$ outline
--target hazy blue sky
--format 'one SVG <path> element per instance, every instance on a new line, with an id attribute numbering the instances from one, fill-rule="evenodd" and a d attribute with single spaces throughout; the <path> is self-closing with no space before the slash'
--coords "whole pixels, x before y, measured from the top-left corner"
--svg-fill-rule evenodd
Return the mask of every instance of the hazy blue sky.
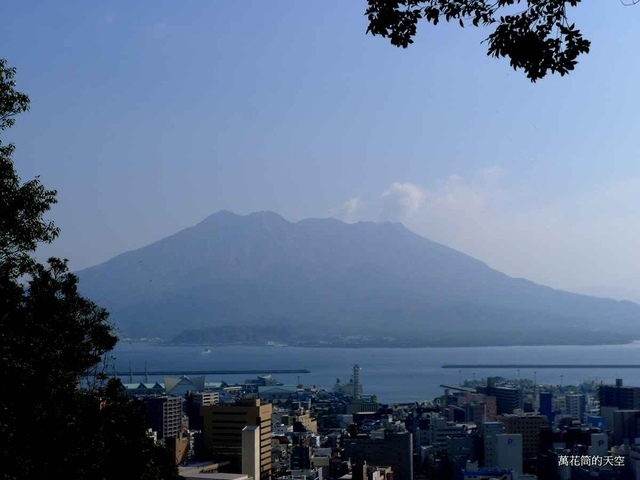
<path id="1" fill-rule="evenodd" d="M 242 214 L 272 209 L 290 220 L 335 215 L 347 221 L 387 219 L 401 221 L 415 232 L 474 256 L 505 273 L 563 289 L 602 286 L 640 291 L 640 161 L 639 68 L 640 7 L 626 7 L 616 1 L 586 1 L 570 14 L 593 46 L 569 77 L 550 77 L 533 85 L 505 61 L 488 58 L 482 41 L 488 31 L 444 25 L 422 25 L 414 45 L 405 51 L 391 46 L 385 39 L 365 35 L 364 1 L 221 1 L 24 1 L 3 3 L 0 56 L 18 69 L 18 88 L 29 95 L 33 106 L 7 135 L 18 146 L 14 158 L 24 181 L 38 174 L 47 187 L 59 190 L 59 203 L 49 216 L 63 229 L 60 239 L 41 253 L 68 257 L 73 269 L 90 266 L 194 224 L 222 208 Z"/>

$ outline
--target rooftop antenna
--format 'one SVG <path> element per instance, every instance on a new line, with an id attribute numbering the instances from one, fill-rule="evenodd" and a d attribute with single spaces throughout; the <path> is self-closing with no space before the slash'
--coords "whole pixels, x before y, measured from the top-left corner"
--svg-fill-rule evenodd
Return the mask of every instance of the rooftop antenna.
<path id="1" fill-rule="evenodd" d="M 147 366 L 147 361 L 145 361 L 145 383 L 149 383 L 149 380 Z"/>
<path id="2" fill-rule="evenodd" d="M 129 383 L 133 384 L 133 379 L 132 370 L 131 361 L 129 361 Z"/>

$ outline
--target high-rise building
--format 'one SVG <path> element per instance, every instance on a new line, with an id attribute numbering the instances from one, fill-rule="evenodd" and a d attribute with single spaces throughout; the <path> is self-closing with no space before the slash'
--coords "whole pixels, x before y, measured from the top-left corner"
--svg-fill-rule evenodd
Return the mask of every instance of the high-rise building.
<path id="1" fill-rule="evenodd" d="M 496 405 L 496 397 L 486 395 L 478 393 L 459 393 L 454 396 L 455 403 L 449 405 L 449 410 L 454 414 L 448 417 L 451 420 L 455 421 L 479 423 L 495 421 L 497 416 Z"/>
<path id="2" fill-rule="evenodd" d="M 360 384 L 360 369 L 359 365 L 355 364 L 353 368 L 353 378 L 354 392 L 354 396 L 356 399 L 361 397 L 362 393 L 362 388 Z"/>
<path id="3" fill-rule="evenodd" d="M 551 424 L 553 421 L 553 409 L 552 404 L 553 400 L 553 396 L 551 392 L 539 392 L 539 413 L 545 416 Z"/>
<path id="4" fill-rule="evenodd" d="M 362 438 L 353 438 L 345 439 L 343 443 L 344 453 L 343 459 L 349 459 L 352 464 L 360 464 L 365 462 L 369 465 L 380 466 L 391 466 L 394 480 L 413 480 L 413 442 L 411 433 L 386 433 L 384 439 Z"/>
<path id="5" fill-rule="evenodd" d="M 640 387 L 624 387 L 622 379 L 616 379 L 615 386 L 603 385 L 598 388 L 598 399 L 601 407 L 615 407 L 621 410 L 640 410 Z"/>
<path id="6" fill-rule="evenodd" d="M 313 458 L 313 451 L 309 444 L 309 439 L 296 434 L 293 438 L 293 444 L 290 450 L 290 470 L 304 470 L 311 469 Z"/>
<path id="7" fill-rule="evenodd" d="M 197 392 L 189 391 L 186 396 L 186 400 L 185 407 L 187 415 L 189 419 L 189 428 L 192 430 L 202 430 L 202 418 L 200 415 L 200 408 L 204 405 L 213 405 L 219 403 L 219 392 L 213 392 L 209 391 L 201 392 Z"/>
<path id="8" fill-rule="evenodd" d="M 548 426 L 548 421 L 546 417 L 542 415 L 532 415 L 528 414 L 522 415 L 513 414 L 509 415 L 498 416 L 498 420 L 504 425 L 504 432 L 510 434 L 522 434 L 523 456 L 525 460 L 536 457 L 538 453 L 540 442 L 540 429 Z"/>
<path id="9" fill-rule="evenodd" d="M 524 404 L 523 399 L 523 393 L 521 388 L 502 386 L 495 386 L 495 382 L 494 378 L 488 378 L 486 387 L 476 387 L 477 392 L 496 398 L 496 407 L 497 415 L 510 414 L 517 409 L 523 409 Z"/>
<path id="10" fill-rule="evenodd" d="M 353 367 L 353 375 L 350 382 L 348 384 L 344 383 L 341 383 L 339 378 L 338 378 L 334 387 L 334 391 L 345 394 L 351 397 L 356 400 L 362 396 L 363 392 L 363 388 L 361 383 L 360 374 L 361 369 L 357 363 Z"/>
<path id="11" fill-rule="evenodd" d="M 427 428 L 429 432 L 428 437 L 428 445 L 445 445 L 448 438 L 465 436 L 466 432 L 466 427 L 463 425 L 448 421 L 445 419 L 432 415 Z"/>
<path id="12" fill-rule="evenodd" d="M 571 417 L 579 419 L 581 423 L 584 419 L 583 418 L 586 408 L 586 396 L 583 394 L 572 394 L 565 396 L 565 413 L 571 416 Z"/>
<path id="13" fill-rule="evenodd" d="M 523 439 L 521 434 L 497 434 L 494 438 L 495 449 L 496 453 L 496 468 L 504 470 L 511 470 L 515 471 L 519 474 L 523 474 Z"/>
<path id="14" fill-rule="evenodd" d="M 640 436 L 640 410 L 617 410 L 613 412 L 613 439 L 614 445 L 622 445 L 626 440 L 631 444 L 635 444 L 635 439 Z"/>
<path id="15" fill-rule="evenodd" d="M 163 440 L 171 438 L 177 438 L 182 430 L 184 413 L 183 412 L 183 398 L 179 396 L 155 396 L 153 397 L 144 397 L 140 400 L 145 407 L 148 427 L 157 433 L 158 440 Z"/>
<path id="16" fill-rule="evenodd" d="M 230 405 L 210 405 L 201 407 L 201 414 L 203 418 L 203 445 L 204 455 L 213 460 L 230 462 L 229 470 L 233 473 L 240 473 L 242 468 L 242 461 L 243 429 L 247 426 L 259 427 L 260 449 L 260 480 L 271 480 L 271 426 L 272 404 L 261 404 L 260 400 L 251 400 L 242 400 Z"/>
<path id="17" fill-rule="evenodd" d="M 496 460 L 495 441 L 494 437 L 504 431 L 503 425 L 499 422 L 487 422 L 482 424 L 482 433 L 484 448 L 484 466 L 487 468 L 491 468 L 496 466 L 497 458 Z"/>

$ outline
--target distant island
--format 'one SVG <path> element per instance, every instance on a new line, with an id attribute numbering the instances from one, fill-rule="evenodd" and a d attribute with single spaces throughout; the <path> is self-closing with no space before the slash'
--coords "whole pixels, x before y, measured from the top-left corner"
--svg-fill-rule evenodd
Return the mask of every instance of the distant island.
<path id="1" fill-rule="evenodd" d="M 289 221 L 270 211 L 241 216 L 224 210 L 209 217 L 198 224 L 135 251 L 124 253 L 102 264 L 78 272 L 82 293 L 108 309 L 120 333 L 133 338 L 159 338 L 164 343 L 200 345 L 258 345 L 279 344 L 310 347 L 391 347 L 620 344 L 629 342 L 629 332 L 640 326 L 640 306 L 630 302 L 605 299 L 559 291 L 522 279 L 512 278 L 467 255 L 417 235 L 398 223 L 359 222 L 351 225 L 332 218 Z"/>

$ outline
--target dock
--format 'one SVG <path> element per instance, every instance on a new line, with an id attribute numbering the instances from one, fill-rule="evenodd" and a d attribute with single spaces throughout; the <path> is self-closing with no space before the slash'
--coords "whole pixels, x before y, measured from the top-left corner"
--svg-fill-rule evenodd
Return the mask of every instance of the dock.
<path id="1" fill-rule="evenodd" d="M 640 369 L 640 364 L 446 364 L 441 367 L 443 368 L 448 369 Z"/>
<path id="2" fill-rule="evenodd" d="M 259 375 L 282 374 L 307 374 L 312 372 L 306 369 L 275 369 L 271 370 L 208 370 L 174 371 L 160 370 L 126 371 L 104 372 L 111 376 L 180 376 L 184 375 L 199 376 L 213 375 L 217 376 L 228 375 Z"/>

